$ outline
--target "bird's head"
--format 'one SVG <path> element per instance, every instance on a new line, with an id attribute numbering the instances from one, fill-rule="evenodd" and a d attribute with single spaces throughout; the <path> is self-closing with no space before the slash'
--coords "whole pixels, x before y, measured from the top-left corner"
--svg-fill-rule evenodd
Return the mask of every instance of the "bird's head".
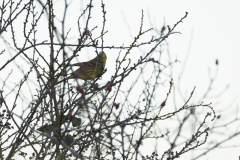
<path id="1" fill-rule="evenodd" d="M 105 66 L 106 61 L 107 57 L 106 54 L 104 52 L 100 52 L 99 55 L 100 56 L 102 57 L 100 59 L 104 60 L 103 61 L 104 66 L 103 64 L 104 68 Z"/>

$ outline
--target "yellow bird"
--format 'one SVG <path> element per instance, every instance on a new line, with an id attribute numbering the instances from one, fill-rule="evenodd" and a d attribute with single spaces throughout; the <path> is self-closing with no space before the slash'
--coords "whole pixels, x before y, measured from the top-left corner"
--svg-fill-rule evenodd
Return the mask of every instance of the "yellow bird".
<path id="1" fill-rule="evenodd" d="M 95 58 L 87 62 L 82 62 L 74 64 L 69 65 L 72 66 L 79 66 L 79 68 L 72 73 L 71 72 L 70 76 L 66 78 L 68 79 L 76 79 L 78 78 L 84 80 L 92 80 L 101 76 L 103 73 L 105 66 L 107 57 L 105 53 L 104 52 L 100 52 Z"/>

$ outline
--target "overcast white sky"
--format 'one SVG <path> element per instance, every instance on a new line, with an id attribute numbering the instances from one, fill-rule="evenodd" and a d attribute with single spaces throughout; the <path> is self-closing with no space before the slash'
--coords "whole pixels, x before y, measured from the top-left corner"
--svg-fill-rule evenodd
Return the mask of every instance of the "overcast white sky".
<path id="1" fill-rule="evenodd" d="M 128 35 L 136 36 L 139 28 L 142 8 L 144 11 L 144 29 L 151 28 L 150 20 L 156 27 L 161 28 L 164 22 L 172 27 L 176 22 L 188 12 L 188 17 L 175 29 L 183 34 L 170 36 L 168 40 L 170 47 L 170 52 L 173 58 L 177 56 L 180 61 L 184 61 L 190 47 L 188 60 L 182 83 L 182 89 L 190 92 L 195 85 L 196 87 L 196 96 L 201 96 L 208 86 L 209 82 L 209 68 L 213 77 L 216 73 L 215 59 L 219 59 L 218 77 L 214 87 L 215 91 L 212 95 L 219 93 L 225 86 L 229 84 L 230 88 L 221 99 L 217 99 L 218 103 L 218 107 L 227 107 L 235 97 L 239 95 L 240 83 L 240 76 L 239 72 L 240 64 L 239 62 L 240 58 L 240 29 L 240 16 L 239 1 L 208 0 L 198 1 L 176 1 L 150 0 L 146 1 L 140 0 L 125 0 L 117 1 L 105 0 L 107 14 L 106 15 L 107 21 L 106 28 L 109 32 L 105 38 L 105 45 L 116 45 L 114 46 L 129 45 L 132 41 L 132 37 Z M 208 159 L 237 159 L 239 155 L 239 148 L 213 151 Z M 111 61 L 114 57 L 111 49 L 108 53 L 108 59 L 107 66 L 111 66 Z M 101 24 L 103 18 L 95 19 L 95 21 L 99 20 L 98 24 Z M 93 10 L 93 14 L 99 14 L 98 10 Z M 95 2 L 95 9 L 100 7 Z M 108 67 L 108 72 L 111 72 L 111 67 Z M 237 106 L 239 100 L 233 105 Z M 240 141 L 238 137 L 234 142 Z"/>
<path id="2" fill-rule="evenodd" d="M 240 37 L 240 1 L 238 0 L 203 0 L 199 1 L 193 0 L 189 1 L 183 0 L 182 1 L 172 0 L 165 1 L 161 0 L 123 0 L 119 1 L 105 0 L 107 14 L 106 15 L 107 20 L 106 29 L 109 32 L 106 37 L 105 43 L 110 45 L 121 46 L 122 44 L 129 45 L 132 39 L 130 35 L 129 26 L 133 37 L 138 33 L 142 8 L 144 11 L 144 30 L 152 27 L 149 22 L 150 19 L 156 25 L 155 27 L 161 28 L 164 22 L 171 27 L 182 17 L 188 12 L 188 17 L 179 25 L 175 31 L 181 32 L 183 34 L 172 35 L 168 40 L 170 47 L 170 51 L 173 57 L 177 56 L 180 61 L 184 61 L 190 46 L 190 53 L 183 81 L 182 80 L 183 89 L 190 91 L 195 85 L 197 88 L 197 94 L 205 90 L 209 82 L 209 78 L 208 69 L 210 69 L 213 76 L 216 72 L 215 60 L 219 59 L 218 77 L 214 87 L 216 89 L 216 93 L 224 88 L 228 83 L 230 87 L 223 99 L 219 100 L 221 103 L 220 107 L 226 107 L 235 97 L 239 95 L 240 83 L 240 76 L 239 72 L 240 66 Z M 220 160 L 231 159 L 237 159 L 239 155 L 239 148 L 229 150 L 225 149 L 224 152 L 214 152 L 209 159 L 216 159 Z M 108 59 L 107 66 L 111 66 L 111 61 L 108 61 L 114 56 L 108 53 Z M 85 1 L 80 3 L 76 1 L 77 6 L 83 4 L 85 5 L 88 1 Z M 73 24 L 70 24 L 73 31 L 76 24 L 74 20 Z M 97 9 L 93 10 L 93 14 L 100 14 Z M 101 9 L 99 5 L 96 2 L 95 7 Z M 102 23 L 102 19 L 99 19 L 98 25 Z M 61 9 L 55 11 L 61 13 Z M 38 37 L 39 41 L 41 41 L 41 37 Z M 239 105 L 238 100 L 235 105 Z"/>
<path id="3" fill-rule="evenodd" d="M 172 26 L 183 16 L 186 11 L 189 12 L 188 17 L 177 27 L 176 31 L 180 31 L 182 35 L 173 36 L 169 38 L 169 44 L 174 47 L 170 47 L 171 53 L 178 55 L 179 59 L 184 60 L 184 57 L 188 50 L 191 33 L 193 33 L 189 60 L 187 69 L 189 74 L 188 79 L 191 78 L 192 83 L 198 84 L 197 80 L 199 79 L 202 84 L 205 76 L 209 76 L 207 70 L 209 66 L 214 72 L 215 59 L 219 59 L 219 71 L 218 75 L 220 80 L 219 85 L 230 83 L 233 94 L 238 94 L 240 76 L 237 71 L 240 67 L 239 60 L 240 49 L 239 45 L 240 29 L 239 31 L 240 23 L 239 17 L 240 13 L 240 10 L 238 9 L 239 1 L 158 1 L 151 1 L 120 1 L 116 2 L 110 1 L 105 1 L 106 5 L 108 22 L 109 27 L 115 24 L 119 26 L 117 29 L 121 28 L 119 24 L 122 24 L 125 29 L 122 23 L 122 14 L 123 12 L 130 28 L 137 31 L 139 25 L 140 11 L 142 9 L 144 10 L 146 26 L 145 28 L 150 27 L 148 21 L 148 14 L 154 19 L 160 29 L 164 18 L 166 24 Z M 119 36 L 119 40 L 124 39 Z M 112 24 L 109 22 L 115 22 Z"/>
<path id="4" fill-rule="evenodd" d="M 190 43 L 191 31 L 193 35 L 191 46 L 190 54 L 184 75 L 183 84 L 184 89 L 191 90 L 191 86 L 197 86 L 197 93 L 201 93 L 201 91 L 205 90 L 209 82 L 208 68 L 210 68 L 213 76 L 215 73 L 215 59 L 219 59 L 218 77 L 214 87 L 216 91 L 214 95 L 228 84 L 231 86 L 224 96 L 217 100 L 220 101 L 220 106 L 214 106 L 217 107 L 222 107 L 226 108 L 233 99 L 237 96 L 239 96 L 240 83 L 240 76 L 239 72 L 240 66 L 239 62 L 240 58 L 240 11 L 238 6 L 240 6 L 240 1 L 225 1 L 221 0 L 201 1 L 173 1 L 134 1 L 125 3 L 121 1 L 123 3 L 116 5 L 112 4 L 116 7 L 120 6 L 122 11 L 127 15 L 125 19 L 131 19 L 130 13 L 133 9 L 135 14 L 139 9 L 144 9 L 145 13 L 149 12 L 152 18 L 154 18 L 156 22 L 159 22 L 158 26 L 160 27 L 163 17 L 168 25 L 172 26 L 186 11 L 189 12 L 187 19 L 176 29 L 182 33 L 182 34 L 178 36 L 169 37 L 170 49 L 171 53 L 178 55 L 179 59 L 184 60 Z M 223 160 L 228 159 L 238 159 L 240 147 L 237 148 L 225 149 L 214 151 L 208 159 L 219 159 Z M 131 25 L 133 27 L 131 22 L 135 20 L 133 16 L 131 20 L 128 21 Z M 239 97 L 234 106 L 239 105 Z M 234 140 L 234 142 L 240 142 L 240 138 Z M 235 144 L 231 142 L 228 146 Z M 231 117 L 231 114 L 226 115 Z"/>

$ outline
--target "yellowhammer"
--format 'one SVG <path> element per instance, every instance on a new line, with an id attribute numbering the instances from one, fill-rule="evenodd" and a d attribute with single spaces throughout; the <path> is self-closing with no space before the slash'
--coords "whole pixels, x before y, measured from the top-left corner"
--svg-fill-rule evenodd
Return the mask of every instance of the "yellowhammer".
<path id="1" fill-rule="evenodd" d="M 104 52 L 100 52 L 95 58 L 87 62 L 82 62 L 74 64 L 69 65 L 72 66 L 77 66 L 81 67 L 79 68 L 72 73 L 71 72 L 70 76 L 66 78 L 68 79 L 73 79 L 78 78 L 84 80 L 92 80 L 96 78 L 101 76 L 103 73 L 105 66 L 107 57 L 105 53 Z"/>

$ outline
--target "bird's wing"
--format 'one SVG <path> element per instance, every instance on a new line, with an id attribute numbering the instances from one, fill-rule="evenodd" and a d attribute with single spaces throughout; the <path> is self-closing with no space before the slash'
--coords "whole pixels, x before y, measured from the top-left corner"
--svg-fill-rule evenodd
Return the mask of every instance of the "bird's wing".
<path id="1" fill-rule="evenodd" d="M 67 77 L 70 79 L 71 78 L 78 78 L 85 79 L 84 76 L 85 78 L 88 74 L 88 70 L 86 68 L 82 67 L 79 68 L 69 75 L 71 76 Z"/>
<path id="2" fill-rule="evenodd" d="M 95 57 L 95 58 L 87 62 L 83 62 L 72 64 L 69 65 L 71 66 L 77 66 L 87 68 L 95 68 L 96 64 L 97 57 Z"/>

